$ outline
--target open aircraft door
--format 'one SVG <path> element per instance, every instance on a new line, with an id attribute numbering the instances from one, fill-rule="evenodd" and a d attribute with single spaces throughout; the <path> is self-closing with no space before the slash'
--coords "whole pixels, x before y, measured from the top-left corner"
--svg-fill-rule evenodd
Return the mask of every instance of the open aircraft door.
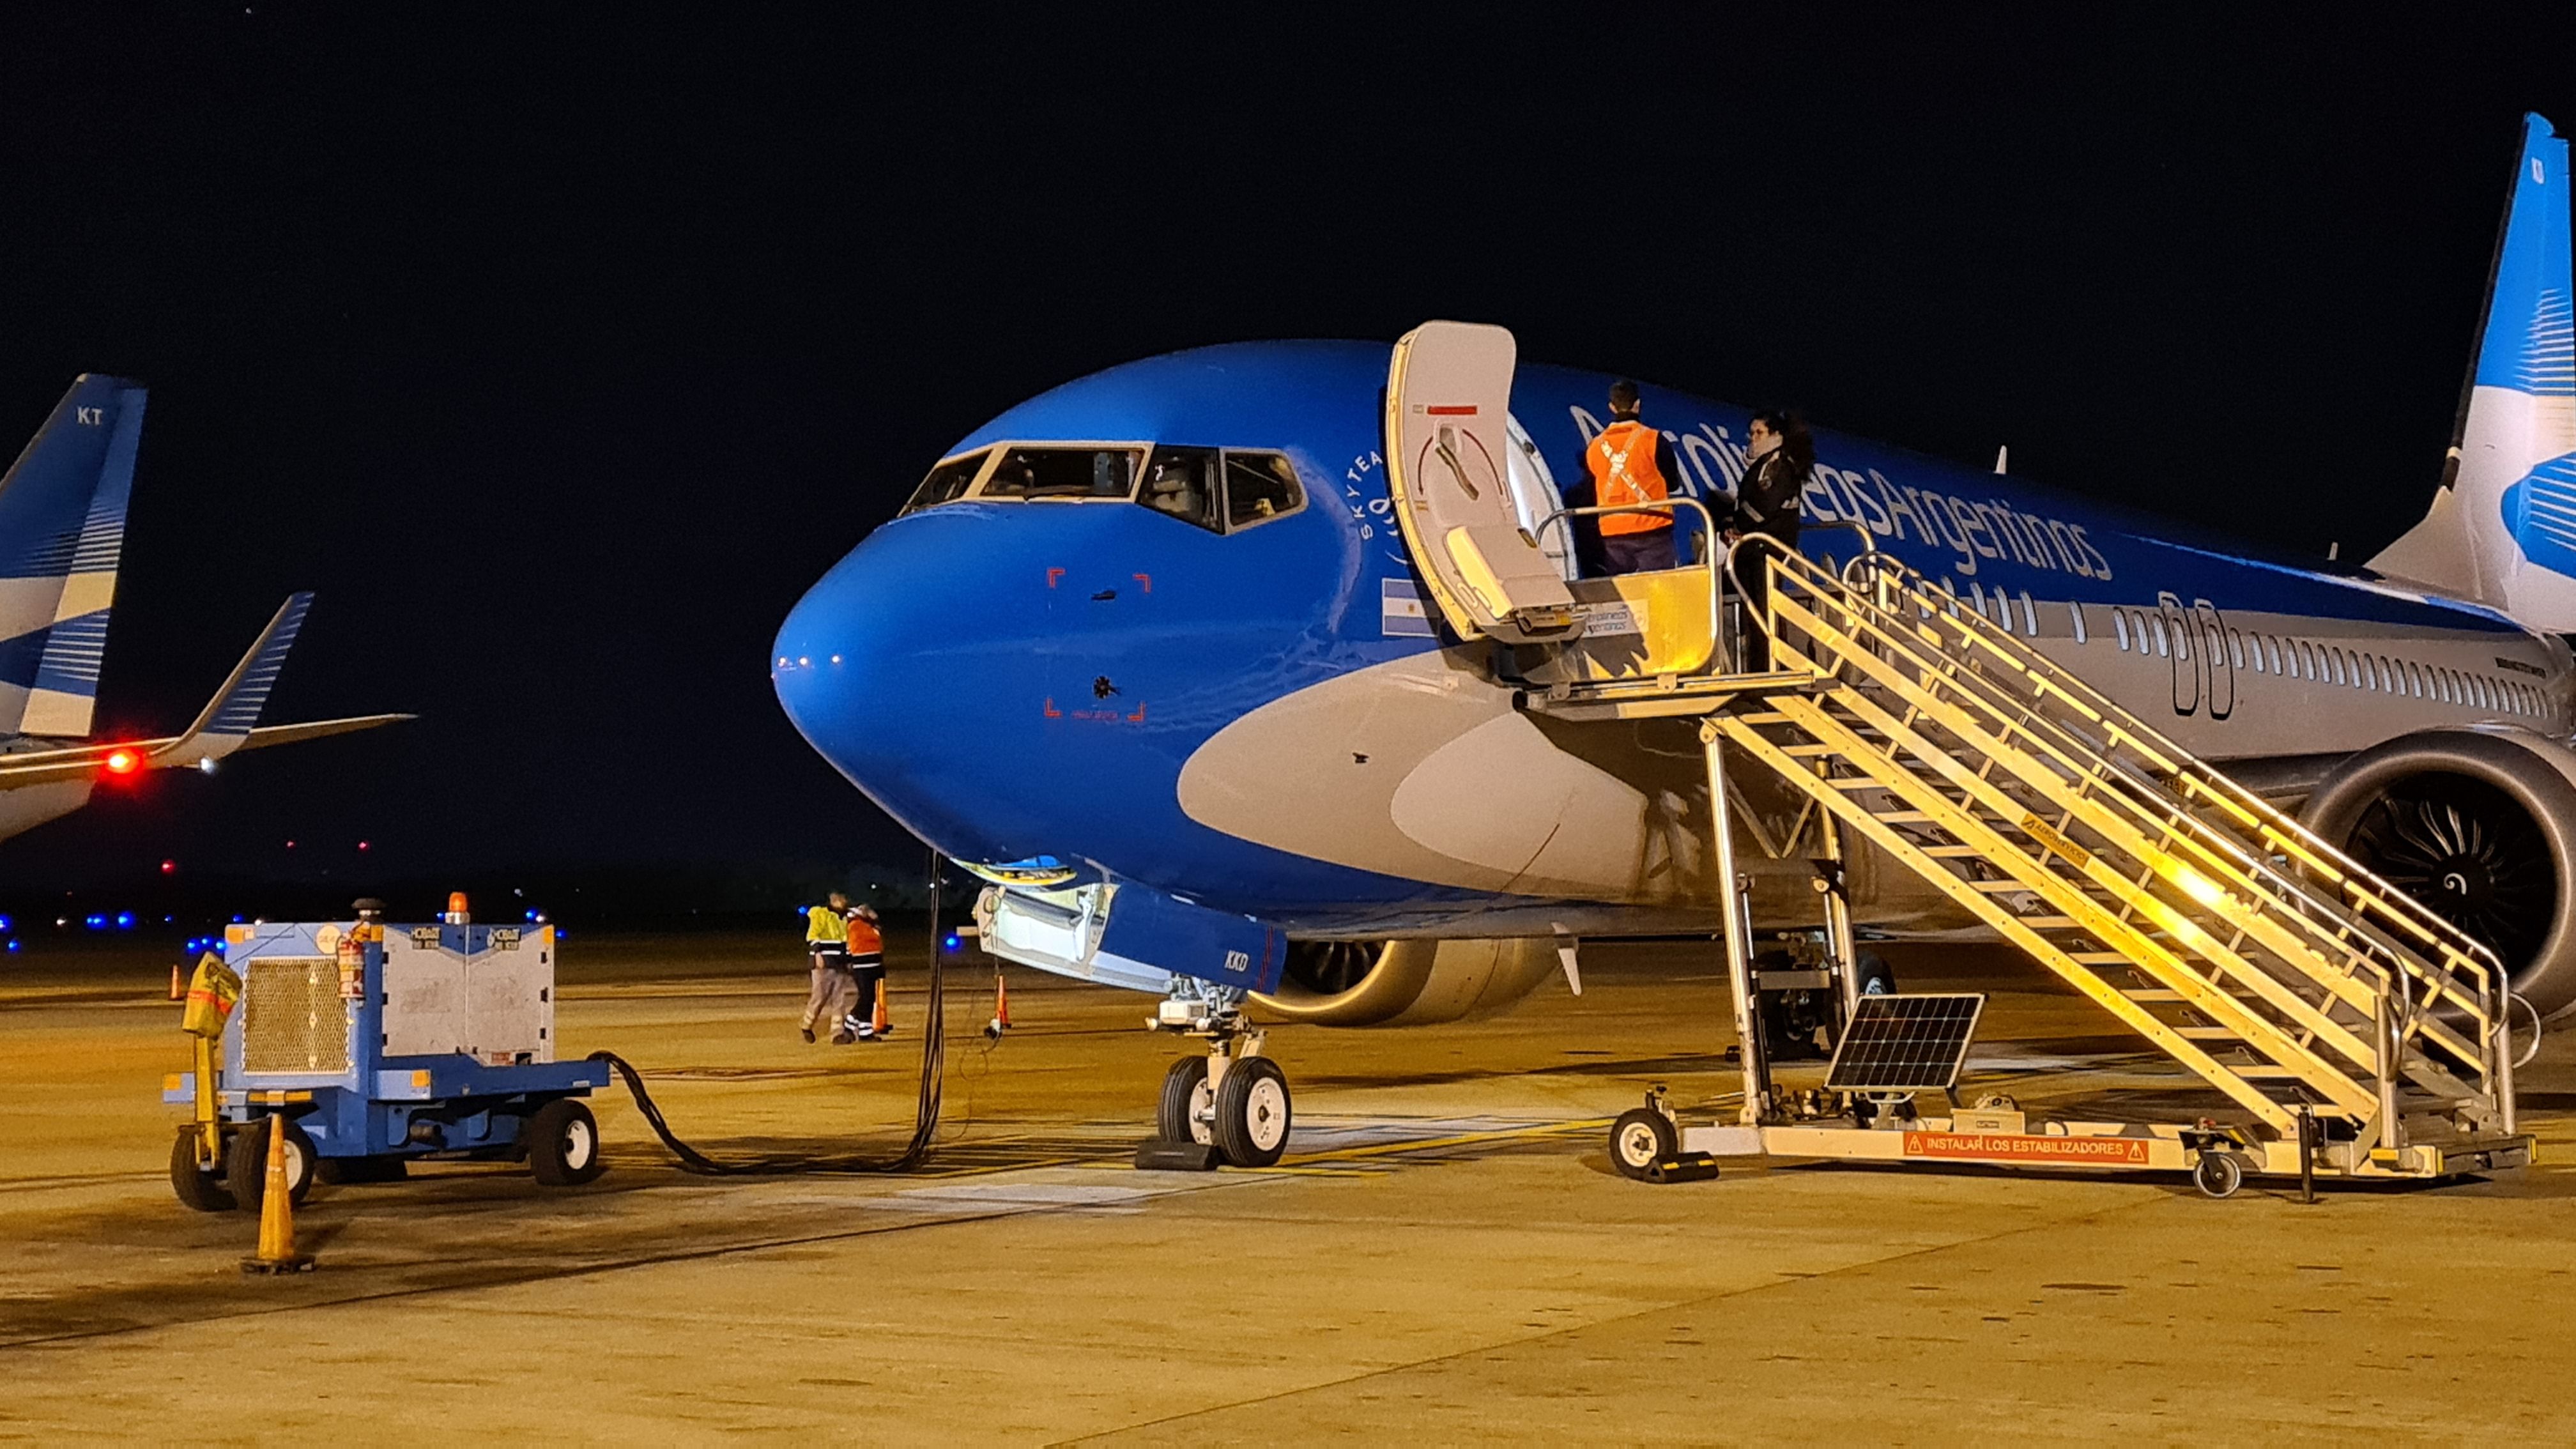
<path id="1" fill-rule="evenodd" d="M 1389 486 L 1402 534 L 1444 617 L 1463 638 L 1490 636 L 1510 644 L 1569 639 L 1578 631 L 1574 602 L 1560 568 L 1525 525 L 1509 478 L 1512 441 L 1508 408 L 1517 352 L 1511 332 L 1498 326 L 1434 321 L 1409 332 L 1394 347 L 1385 401 L 1385 428 Z"/>

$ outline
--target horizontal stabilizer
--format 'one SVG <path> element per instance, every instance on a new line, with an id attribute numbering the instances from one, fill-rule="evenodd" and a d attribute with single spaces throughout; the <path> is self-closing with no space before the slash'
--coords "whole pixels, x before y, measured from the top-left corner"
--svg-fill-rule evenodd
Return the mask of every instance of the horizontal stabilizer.
<path id="1" fill-rule="evenodd" d="M 410 714 L 382 714 L 263 727 L 256 724 L 310 606 L 310 592 L 290 596 L 187 730 L 178 736 L 0 754 L 0 791 L 147 768 L 206 767 L 235 752 L 352 732 L 413 718 Z"/>
<path id="2" fill-rule="evenodd" d="M 169 745 L 152 753 L 149 763 L 156 768 L 200 764 L 231 754 L 249 738 L 313 600 L 309 591 L 291 595 L 187 731 Z"/>

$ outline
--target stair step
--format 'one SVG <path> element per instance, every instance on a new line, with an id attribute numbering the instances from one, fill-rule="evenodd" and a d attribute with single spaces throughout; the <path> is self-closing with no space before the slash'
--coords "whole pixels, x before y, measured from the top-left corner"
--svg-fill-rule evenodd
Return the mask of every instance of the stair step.
<path id="1" fill-rule="evenodd" d="M 2095 966 L 2133 964 L 2130 958 L 2122 953 L 2114 951 L 2081 951 L 2066 953 L 2071 960 L 2080 965 Z"/>
<path id="2" fill-rule="evenodd" d="M 1873 818 L 1887 824 L 1907 824 L 1930 823 L 1933 817 L 1926 813 L 1918 811 L 1893 811 L 1891 812 L 1873 812 Z"/>
<path id="3" fill-rule="evenodd" d="M 2187 999 L 2182 992 L 2169 988 L 2153 987 L 2149 988 L 2133 988 L 2121 992 L 2130 1000 L 2142 1003 L 2179 1003 Z"/>
<path id="4" fill-rule="evenodd" d="M 1935 858 L 1982 858 L 1985 854 L 1978 847 L 1962 844 L 1931 845 L 1920 849 L 1925 855 Z"/>
<path id="5" fill-rule="evenodd" d="M 2233 1041 L 2242 1039 L 2238 1033 L 2229 1028 L 2214 1026 L 2180 1026 L 2173 1028 L 2177 1034 L 2187 1039 L 2205 1041 Z"/>

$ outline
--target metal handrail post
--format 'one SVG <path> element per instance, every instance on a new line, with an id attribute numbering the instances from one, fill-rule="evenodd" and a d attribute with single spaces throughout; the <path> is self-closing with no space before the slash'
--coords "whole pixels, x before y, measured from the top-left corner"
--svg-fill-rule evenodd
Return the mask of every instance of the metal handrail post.
<path id="1" fill-rule="evenodd" d="M 1739 879 L 1735 869 L 1731 819 L 1721 733 L 1713 720 L 1701 725 L 1711 799 L 1714 864 L 1723 895 L 1722 914 L 1731 998 L 1738 1034 L 1744 1100 L 1739 1120 L 1746 1127 L 1760 1126 L 1769 1111 L 1770 1084 L 1751 963 L 1748 880 Z"/>

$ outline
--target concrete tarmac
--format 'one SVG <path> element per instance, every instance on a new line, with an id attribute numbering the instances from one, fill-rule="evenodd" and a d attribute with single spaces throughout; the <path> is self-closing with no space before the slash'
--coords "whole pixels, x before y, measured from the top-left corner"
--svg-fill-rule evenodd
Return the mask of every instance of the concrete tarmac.
<path id="1" fill-rule="evenodd" d="M 2576 1442 L 2576 1401 L 2563 1386 L 2576 1259 L 2576 1044 L 2554 1039 L 2524 1076 L 2525 1123 L 2544 1137 L 2539 1168 L 2434 1188 L 2327 1188 L 2315 1206 L 2270 1179 L 2215 1203 L 2175 1178 L 1733 1164 L 1717 1182 L 1648 1187 L 1609 1170 L 1603 1126 L 1655 1081 L 1709 1104 L 1733 1087 L 1722 986 L 1704 947 L 1593 945 L 1580 1000 L 1556 983 L 1499 1020 L 1392 1033 L 1281 1028 L 1270 1039 L 1295 1088 L 1298 1129 L 1281 1169 L 1179 1176 L 1127 1167 L 1175 1041 L 1140 1030 L 1149 1000 L 1011 971 L 1014 1030 L 989 1045 L 990 967 L 952 969 L 945 1117 L 934 1155 L 912 1174 L 709 1179 L 680 1173 L 618 1089 L 597 1101 L 612 1170 L 589 1188 L 547 1191 L 503 1165 L 434 1166 L 399 1184 L 318 1187 L 297 1218 L 312 1275 L 245 1280 L 254 1219 L 182 1210 L 162 1172 L 177 1111 L 158 1104 L 160 1076 L 187 1063 L 159 959 L 9 968 L 0 993 L 0 1438 L 177 1442 L 500 1435 L 680 1443 L 743 1438 L 1023 1443 L 1315 1440 L 1953 1443 L 1980 1440 Z M 914 1115 L 922 999 L 919 943 L 896 942 L 895 1042 L 836 1048 L 796 1040 L 803 981 L 792 933 L 773 942 L 702 936 L 568 940 L 558 1025 L 567 1052 L 611 1048 L 641 1065 L 676 1130 L 709 1152 L 846 1154 L 898 1144 Z M 2030 1108 L 2083 1101 L 2189 1119 L 2218 1105 L 2090 1007 L 1999 950 L 1892 948 L 1904 988 L 1994 991 L 1965 1090 L 2014 1092 Z"/>

